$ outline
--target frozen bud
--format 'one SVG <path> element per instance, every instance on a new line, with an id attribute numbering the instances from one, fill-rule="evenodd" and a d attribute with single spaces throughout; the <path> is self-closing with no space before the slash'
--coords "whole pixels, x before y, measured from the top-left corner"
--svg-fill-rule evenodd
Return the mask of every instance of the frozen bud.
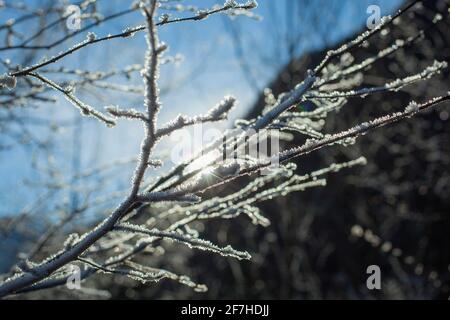
<path id="1" fill-rule="evenodd" d="M 176 127 L 181 126 L 188 122 L 188 118 L 186 116 L 179 114 L 181 115 L 179 115 L 172 121 L 172 125 Z"/>
<path id="2" fill-rule="evenodd" d="M 224 4 L 224 7 L 234 8 L 235 7 L 238 5 L 236 1 L 234 0 L 226 0 Z"/>
<path id="3" fill-rule="evenodd" d="M 168 49 L 167 43 L 166 45 L 163 41 L 158 47 L 156 50 L 158 54 L 159 54 Z"/>
<path id="4" fill-rule="evenodd" d="M 69 85 L 67 85 L 64 89 L 65 92 L 69 94 L 74 94 L 75 92 L 75 87 L 71 84 Z"/>
<path id="5" fill-rule="evenodd" d="M 110 106 L 106 106 L 105 109 L 107 112 L 114 116 L 117 116 L 118 115 L 120 111 L 119 107 L 112 105 Z"/>
<path id="6" fill-rule="evenodd" d="M 90 31 L 87 35 L 87 40 L 90 42 L 92 42 L 96 40 L 96 38 L 97 38 L 95 33 L 91 32 Z"/>
<path id="7" fill-rule="evenodd" d="M 0 88 L 5 87 L 6 87 L 11 90 L 15 88 L 17 81 L 16 82 L 16 77 L 8 75 L 9 74 L 5 74 L 1 76 L 0 77 Z"/>
<path id="8" fill-rule="evenodd" d="M 256 0 L 250 0 L 246 2 L 245 7 L 247 9 L 252 9 L 257 8 L 258 4 Z"/>
<path id="9" fill-rule="evenodd" d="M 129 37 L 133 37 L 135 35 L 136 31 L 135 29 L 128 27 L 126 28 L 122 31 L 123 35 L 124 38 Z"/>
<path id="10" fill-rule="evenodd" d="M 161 167 L 163 163 L 161 160 L 154 159 L 150 159 L 147 163 L 148 166 L 153 167 Z"/>
<path id="11" fill-rule="evenodd" d="M 166 14 L 162 14 L 159 19 L 160 22 L 163 23 L 167 22 L 169 20 L 170 16 L 171 15 L 164 13 Z"/>
<path id="12" fill-rule="evenodd" d="M 204 10 L 201 10 L 197 11 L 197 19 L 200 20 L 207 18 L 208 14 L 208 11 Z"/>
<path id="13" fill-rule="evenodd" d="M 130 7 L 131 7 L 132 10 L 136 10 L 140 8 L 141 4 L 141 1 L 137 0 L 133 2 Z"/>

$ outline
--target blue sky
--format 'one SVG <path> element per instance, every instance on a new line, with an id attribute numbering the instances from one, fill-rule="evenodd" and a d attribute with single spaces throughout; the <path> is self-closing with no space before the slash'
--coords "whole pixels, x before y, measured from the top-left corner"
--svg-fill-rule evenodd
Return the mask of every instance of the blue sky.
<path id="1" fill-rule="evenodd" d="M 169 55 L 180 54 L 184 56 L 183 62 L 176 66 L 162 66 L 160 83 L 162 88 L 177 84 L 162 97 L 163 107 L 160 117 L 161 124 L 179 113 L 192 115 L 206 111 L 228 94 L 233 94 L 239 101 L 238 107 L 231 116 L 235 118 L 243 115 L 253 103 L 259 89 L 263 88 L 289 59 L 288 49 L 285 41 L 297 34 L 302 34 L 296 42 L 295 57 L 306 51 L 337 43 L 341 39 L 364 27 L 368 15 L 366 9 L 370 4 L 380 5 L 382 15 L 393 13 L 402 2 L 398 0 L 371 0 L 327 1 L 325 6 L 319 5 L 319 1 L 313 1 L 309 7 L 302 8 L 297 14 L 288 13 L 288 3 L 298 0 L 258 0 L 259 6 L 254 13 L 263 17 L 261 21 L 241 16 L 231 20 L 235 31 L 230 31 L 230 18 L 218 14 L 200 22 L 168 25 L 160 28 L 160 39 L 170 46 Z M 56 134 L 47 128 L 32 128 L 33 132 L 43 139 L 50 137 L 55 141 L 55 162 L 65 177 L 73 173 L 71 162 L 75 138 L 79 135 L 80 170 L 122 159 L 127 159 L 137 154 L 142 134 L 141 126 L 128 122 L 120 122 L 116 128 L 110 129 L 89 118 L 81 118 L 78 112 L 60 97 L 56 105 L 42 105 L 37 109 L 19 111 L 24 114 L 31 113 L 56 121 L 65 120 L 73 124 L 64 131 Z M 31 167 L 31 157 L 37 153 L 34 149 L 17 147 L 6 153 L 0 153 L 0 215 L 9 215 L 22 209 L 30 201 L 42 194 L 42 190 L 23 186 L 23 181 L 40 182 L 48 178 Z M 56 66 L 94 70 L 108 70 L 142 62 L 145 49 L 143 33 L 137 33 L 134 38 L 113 40 L 74 54 L 60 62 Z M 142 107 L 142 98 L 138 96 L 118 94 L 107 92 L 97 92 L 98 98 L 84 93 L 81 97 L 99 110 L 111 104 L 137 108 Z M 141 24 L 143 20 L 140 13 L 134 13 L 92 30 L 99 36 L 119 32 L 126 27 Z M 132 166 L 123 168 L 114 179 L 109 180 L 105 188 L 110 190 L 126 187 L 128 178 L 131 174 Z M 99 8 L 110 13 L 116 12 L 128 7 L 131 1 L 99 0 Z M 235 37 L 238 33 L 241 45 L 241 55 L 252 70 L 253 85 L 242 70 L 241 60 L 237 55 Z M 84 39 L 84 34 L 49 52 L 38 52 L 38 58 L 42 54 L 52 55 Z M 184 3 L 206 8 L 221 2 L 212 0 L 185 0 Z M 0 11 L 0 22 L 18 15 L 16 11 Z M 16 51 L 0 52 L 0 57 L 15 60 L 20 53 Z M 38 7 L 45 1 L 23 1 Z M 28 32 L 33 26 L 25 25 L 23 31 Z M 220 124 L 220 128 L 229 127 L 229 123 Z M 61 197 L 70 197 L 69 193 L 62 192 Z M 137 85 L 141 79 L 133 79 Z M 163 149 L 171 141 L 162 144 Z M 55 36 L 60 31 L 54 29 Z"/>

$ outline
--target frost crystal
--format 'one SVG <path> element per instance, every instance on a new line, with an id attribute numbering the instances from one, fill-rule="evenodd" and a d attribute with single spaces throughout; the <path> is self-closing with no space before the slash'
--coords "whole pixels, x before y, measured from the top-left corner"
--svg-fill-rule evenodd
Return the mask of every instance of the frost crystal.
<path id="1" fill-rule="evenodd" d="M 420 111 L 420 106 L 414 101 L 412 101 L 406 106 L 405 111 L 405 112 L 409 114 L 408 116 L 410 117 L 414 115 L 415 114 Z"/>

